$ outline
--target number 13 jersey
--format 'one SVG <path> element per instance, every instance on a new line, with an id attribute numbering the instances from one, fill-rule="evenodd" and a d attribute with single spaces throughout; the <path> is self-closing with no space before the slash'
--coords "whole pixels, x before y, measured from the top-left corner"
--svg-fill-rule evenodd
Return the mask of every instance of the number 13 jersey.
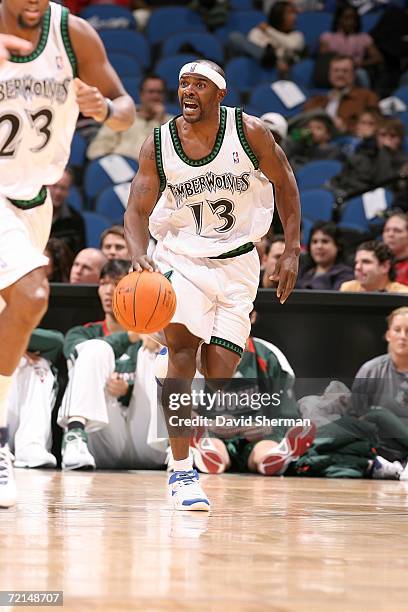
<path id="1" fill-rule="evenodd" d="M 249 242 L 256 242 L 266 234 L 271 224 L 274 206 L 273 188 L 269 181 L 258 168 L 258 162 L 245 137 L 243 127 L 242 110 L 237 108 L 221 107 L 219 128 L 214 147 L 210 154 L 200 160 L 191 160 L 184 152 L 177 131 L 175 118 L 154 131 L 156 162 L 160 178 L 161 195 L 149 219 L 149 226 L 151 234 L 173 252 L 194 257 L 215 257 L 240 247 Z"/>
<path id="2" fill-rule="evenodd" d="M 43 185 L 52 184 L 59 180 L 68 161 L 72 137 L 74 132 L 79 111 L 74 92 L 73 79 L 76 75 L 76 60 L 70 43 L 68 31 L 68 10 L 50 1 L 49 9 L 44 13 L 42 32 L 38 45 L 29 56 L 11 56 L 9 60 L 0 65 L 0 193 L 11 199 L 20 200 L 32 200 L 38 195 Z"/>

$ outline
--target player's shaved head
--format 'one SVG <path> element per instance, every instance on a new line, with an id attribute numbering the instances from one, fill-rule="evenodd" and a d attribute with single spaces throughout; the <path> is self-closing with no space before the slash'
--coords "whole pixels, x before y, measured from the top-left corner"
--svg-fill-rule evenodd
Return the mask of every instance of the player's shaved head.
<path id="1" fill-rule="evenodd" d="M 225 73 L 224 71 L 219 65 L 214 62 L 210 60 L 204 59 L 200 59 L 195 62 L 195 63 L 200 64 L 204 64 L 208 66 L 218 73 L 219 74 L 225 79 Z"/>

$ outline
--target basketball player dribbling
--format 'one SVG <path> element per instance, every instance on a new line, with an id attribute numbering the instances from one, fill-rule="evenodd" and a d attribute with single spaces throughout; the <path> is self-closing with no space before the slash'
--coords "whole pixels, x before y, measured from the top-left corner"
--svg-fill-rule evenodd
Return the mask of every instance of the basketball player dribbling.
<path id="1" fill-rule="evenodd" d="M 7 399 L 13 373 L 26 349 L 32 331 L 42 318 L 48 304 L 48 287 L 45 270 L 47 258 L 42 254 L 51 231 L 52 205 L 46 186 L 59 180 L 69 158 L 71 142 L 79 112 L 100 122 L 106 121 L 112 129 L 123 130 L 131 126 L 135 116 L 134 105 L 107 59 L 101 40 L 92 27 L 80 18 L 69 15 L 67 9 L 47 0 L 3 0 L 0 6 L 0 294 L 0 487 L 0 507 L 10 507 L 16 503 L 16 490 L 7 442 Z"/>
<path id="2" fill-rule="evenodd" d="M 297 185 L 285 155 L 261 121 L 236 109 L 219 106 L 226 94 L 226 81 L 222 69 L 211 61 L 200 60 L 186 65 L 180 70 L 178 92 L 182 115 L 158 128 L 144 143 L 139 161 L 139 170 L 133 181 L 125 218 L 126 235 L 134 270 L 158 270 L 170 277 L 177 297 L 177 308 L 171 323 L 164 330 L 169 356 L 168 368 L 162 396 L 174 463 L 174 471 L 169 481 L 174 508 L 180 510 L 209 510 L 210 506 L 189 455 L 189 435 L 185 435 L 186 428 L 173 427 L 168 416 L 176 414 L 169 410 L 170 394 L 189 392 L 196 369 L 196 357 L 200 347 L 201 368 L 207 379 L 230 379 L 234 374 L 250 331 L 250 314 L 259 282 L 259 259 L 253 243 L 260 240 L 267 232 L 272 220 L 275 191 L 278 210 L 285 231 L 285 250 L 278 263 L 273 278 L 278 281 L 277 296 L 283 304 L 295 286 L 300 250 L 300 206 Z M 147 254 L 149 230 L 158 242 L 152 259 Z M 179 410 L 180 418 L 190 416 L 191 406 Z"/>

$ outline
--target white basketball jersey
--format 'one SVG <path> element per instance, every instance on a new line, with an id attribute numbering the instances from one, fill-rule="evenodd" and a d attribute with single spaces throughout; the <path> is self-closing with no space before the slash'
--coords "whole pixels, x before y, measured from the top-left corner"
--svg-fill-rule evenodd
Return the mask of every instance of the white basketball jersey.
<path id="1" fill-rule="evenodd" d="M 155 129 L 156 161 L 160 177 L 162 194 L 150 217 L 149 226 L 151 234 L 173 252 L 195 257 L 216 257 L 232 250 L 238 249 L 247 243 L 259 241 L 267 232 L 272 220 L 274 205 L 273 189 L 271 184 L 258 168 L 258 162 L 244 135 L 241 109 L 221 107 L 219 129 L 212 153 L 200 160 L 190 160 L 184 152 L 177 131 L 175 119 Z"/>
<path id="2" fill-rule="evenodd" d="M 68 10 L 52 2 L 44 15 L 42 33 L 37 48 L 28 56 L 11 56 L 10 60 L 0 65 L 0 193 L 11 199 L 27 201 L 36 198 L 43 186 L 58 181 L 68 161 L 72 137 L 75 129 L 79 109 L 75 99 L 73 80 L 76 74 L 76 60 L 69 40 L 68 29 Z"/>

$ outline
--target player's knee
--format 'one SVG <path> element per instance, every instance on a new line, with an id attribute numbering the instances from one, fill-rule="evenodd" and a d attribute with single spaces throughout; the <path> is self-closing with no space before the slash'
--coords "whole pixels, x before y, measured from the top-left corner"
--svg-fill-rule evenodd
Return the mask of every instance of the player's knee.
<path id="1" fill-rule="evenodd" d="M 17 283 L 13 292 L 13 299 L 10 306 L 15 307 L 17 316 L 22 325 L 36 325 L 45 313 L 48 307 L 49 289 L 48 282 L 44 274 L 36 274 L 32 273 L 23 278 Z"/>
<path id="2" fill-rule="evenodd" d="M 170 377 L 180 377 L 193 379 L 196 372 L 196 349 L 188 347 L 176 348 L 178 349 L 169 350 L 169 362 L 168 373 L 170 373 Z"/>

